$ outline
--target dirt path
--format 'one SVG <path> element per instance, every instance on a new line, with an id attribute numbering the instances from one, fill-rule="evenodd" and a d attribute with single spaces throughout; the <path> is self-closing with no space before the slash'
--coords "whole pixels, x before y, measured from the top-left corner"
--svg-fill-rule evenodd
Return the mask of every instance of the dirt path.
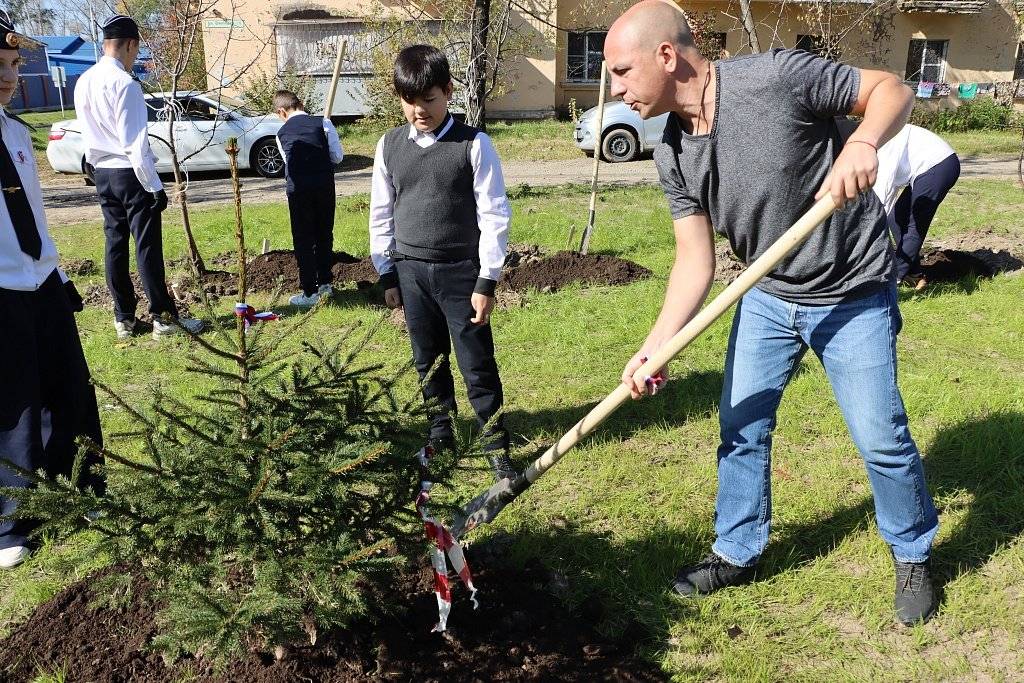
<path id="1" fill-rule="evenodd" d="M 66 182 L 44 186 L 43 193 L 48 218 L 52 226 L 81 222 L 101 221 L 102 217 L 93 188 L 67 177 Z M 572 161 L 517 161 L 504 164 L 506 184 L 510 187 L 523 183 L 533 186 L 549 186 L 573 183 L 589 183 L 592 166 L 591 160 L 582 158 Z M 651 159 L 636 162 L 620 164 L 601 164 L 601 186 L 657 183 L 657 172 Z M 1012 179 L 1016 177 L 1017 158 L 1011 155 L 967 158 L 962 159 L 962 178 Z M 192 179 L 188 193 L 192 205 L 213 205 L 231 201 L 231 183 L 224 174 L 203 174 Z M 243 201 L 249 204 L 279 202 L 285 201 L 283 180 L 245 176 L 243 180 Z M 338 196 L 369 192 L 372 168 L 362 163 L 359 167 L 341 171 L 335 176 Z"/>

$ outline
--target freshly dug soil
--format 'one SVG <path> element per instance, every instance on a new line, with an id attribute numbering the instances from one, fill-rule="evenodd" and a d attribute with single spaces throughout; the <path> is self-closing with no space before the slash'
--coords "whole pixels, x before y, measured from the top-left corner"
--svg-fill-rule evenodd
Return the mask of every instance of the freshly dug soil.
<path id="1" fill-rule="evenodd" d="M 159 655 L 145 650 L 156 632 L 150 584 L 144 579 L 136 579 L 130 603 L 122 608 L 92 607 L 97 596 L 85 580 L 57 594 L 0 644 L 0 676 L 9 681 L 30 680 L 40 672 L 67 670 L 70 680 L 171 682 L 190 672 L 188 680 L 267 682 L 315 681 L 330 682 L 409 680 L 426 681 L 665 681 L 659 669 L 635 657 L 634 649 L 643 635 L 637 628 L 629 629 L 615 642 L 597 635 L 593 625 L 601 620 L 601 613 L 573 615 L 548 592 L 555 578 L 537 562 L 518 570 L 478 563 L 474 568 L 481 608 L 473 611 L 465 589 L 459 585 L 447 634 L 430 633 L 437 616 L 430 569 L 404 573 L 394 581 L 368 587 L 372 614 L 346 632 L 322 635 L 317 644 L 292 647 L 280 661 L 267 654 L 250 653 L 216 675 L 207 661 L 186 660 L 168 667 Z M 380 606 L 393 604 L 399 612 L 385 613 Z"/>
<path id="2" fill-rule="evenodd" d="M 926 245 L 922 253 L 922 269 L 929 282 L 955 281 L 967 276 L 991 277 L 1001 273 L 1020 274 L 1024 269 L 1024 237 L 1003 234 L 984 229 L 952 236 Z"/>
<path id="3" fill-rule="evenodd" d="M 190 307 L 201 303 L 199 296 L 186 286 L 181 286 L 173 282 L 168 285 L 168 293 L 175 302 L 180 317 L 191 317 Z M 84 305 L 100 307 L 113 312 L 113 300 L 105 283 L 89 285 L 82 293 Z M 134 272 L 130 274 L 138 304 L 136 314 L 137 318 L 146 323 L 152 323 L 152 316 L 148 313 L 149 301 L 143 289 L 138 274 Z"/>
<path id="4" fill-rule="evenodd" d="M 518 267 L 506 270 L 502 275 L 499 285 L 516 291 L 537 290 L 543 292 L 552 292 L 570 284 L 577 283 L 584 285 L 624 285 L 650 276 L 652 271 L 633 262 L 614 256 L 602 254 L 592 254 L 584 255 L 569 251 L 561 251 L 542 259 L 525 263 Z"/>
<path id="5" fill-rule="evenodd" d="M 274 291 L 282 284 L 287 289 L 297 289 L 299 280 L 298 267 L 293 250 L 275 250 L 254 257 L 247 265 L 247 287 L 253 291 Z M 361 259 L 344 252 L 335 252 L 332 268 L 334 282 L 355 282 L 360 288 L 372 285 L 377 279 L 377 274 L 369 257 Z"/>

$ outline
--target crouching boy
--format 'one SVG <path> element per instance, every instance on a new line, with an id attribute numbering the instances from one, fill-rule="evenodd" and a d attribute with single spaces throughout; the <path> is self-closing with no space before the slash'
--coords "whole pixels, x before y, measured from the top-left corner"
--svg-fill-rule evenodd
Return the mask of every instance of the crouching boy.
<path id="1" fill-rule="evenodd" d="M 343 152 L 337 132 L 329 119 L 309 115 L 294 92 L 279 89 L 273 99 L 274 112 L 285 122 L 277 134 L 277 142 L 285 162 L 286 189 L 295 257 L 298 265 L 301 292 L 290 298 L 289 303 L 295 306 L 307 308 L 315 305 L 321 296 L 330 296 L 332 292 L 333 229 L 336 199 L 333 168 L 343 160 Z"/>
<path id="2" fill-rule="evenodd" d="M 453 347 L 479 425 L 497 478 L 516 475 L 508 456 L 508 435 L 499 412 L 503 403 L 503 391 L 495 358 L 490 317 L 495 303 L 494 292 L 505 259 L 510 215 L 500 161 L 487 134 L 454 120 L 447 107 L 453 91 L 449 63 L 441 51 L 423 44 L 402 49 L 394 65 L 394 85 L 408 123 L 386 133 L 377 144 L 373 171 L 369 227 L 372 258 L 391 308 L 404 307 L 415 363 L 429 409 L 429 442 L 436 448 L 449 447 L 453 439 L 452 418 L 457 410 L 449 356 Z"/>

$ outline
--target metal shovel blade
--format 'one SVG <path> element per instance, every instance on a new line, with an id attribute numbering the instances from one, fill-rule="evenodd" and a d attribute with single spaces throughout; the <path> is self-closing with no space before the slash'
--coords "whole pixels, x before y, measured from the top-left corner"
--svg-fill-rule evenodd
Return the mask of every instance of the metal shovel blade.
<path id="1" fill-rule="evenodd" d="M 522 474 L 515 479 L 502 479 L 468 503 L 460 515 L 456 517 L 451 528 L 452 536 L 456 539 L 480 525 L 489 523 L 511 502 L 529 486 L 530 482 Z"/>

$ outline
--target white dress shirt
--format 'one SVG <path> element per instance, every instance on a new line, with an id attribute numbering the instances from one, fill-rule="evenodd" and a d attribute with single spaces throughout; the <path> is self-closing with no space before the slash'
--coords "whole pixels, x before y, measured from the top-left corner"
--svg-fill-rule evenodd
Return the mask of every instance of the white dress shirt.
<path id="1" fill-rule="evenodd" d="M 479 278 L 498 281 L 506 256 L 511 211 L 507 198 L 500 160 L 488 135 L 478 132 L 471 144 L 469 154 L 473 172 L 473 189 L 476 202 L 478 227 L 480 231 L 479 248 L 480 271 Z M 383 136 L 376 146 L 371 188 L 369 227 L 371 258 L 378 273 L 382 275 L 392 271 L 395 265 L 390 255 L 396 248 L 394 221 L 394 205 L 396 192 L 391 175 L 383 160 Z M 448 122 L 436 133 L 419 131 L 410 123 L 408 137 L 422 148 L 428 148 L 449 131 L 455 120 L 449 116 Z"/>
<path id="2" fill-rule="evenodd" d="M 955 153 L 952 147 L 936 134 L 928 130 L 908 123 L 890 140 L 878 150 L 878 167 L 877 178 L 873 189 L 884 205 L 887 214 L 891 213 L 904 187 L 912 184 L 915 179 Z"/>
<path id="3" fill-rule="evenodd" d="M 141 87 L 117 59 L 106 55 L 81 75 L 75 86 L 75 106 L 79 120 L 83 122 L 83 135 L 86 148 L 86 161 L 97 168 L 111 169 L 132 168 L 144 189 L 150 193 L 164 189 L 155 167 L 156 158 L 151 150 L 148 138 L 147 111 Z"/>
<path id="4" fill-rule="evenodd" d="M 5 201 L 0 200 L 0 288 L 23 291 L 36 291 L 58 266 L 58 255 L 55 245 L 48 232 L 40 184 L 29 131 L 23 124 L 7 117 L 6 112 L 0 107 L 0 132 L 13 161 L 30 204 L 42 245 L 40 259 L 36 260 L 22 251 Z M 61 273 L 62 281 L 68 279 Z"/>
<path id="5" fill-rule="evenodd" d="M 344 158 L 344 152 L 336 129 L 330 119 L 325 117 L 323 120 L 323 128 L 327 138 L 329 150 L 330 158 L 334 165 L 340 164 Z M 301 115 L 309 116 L 308 112 L 296 110 L 289 113 L 287 117 L 289 119 L 294 116 Z M 287 159 L 279 138 L 276 137 L 277 146 L 286 163 Z"/>

